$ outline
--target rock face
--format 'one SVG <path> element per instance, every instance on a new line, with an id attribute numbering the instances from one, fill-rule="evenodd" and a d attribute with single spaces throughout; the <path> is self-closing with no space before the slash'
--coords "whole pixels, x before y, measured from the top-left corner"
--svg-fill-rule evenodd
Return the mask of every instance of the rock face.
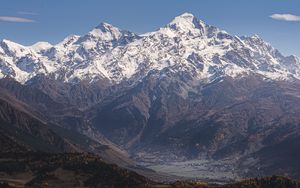
<path id="1" fill-rule="evenodd" d="M 9 78 L 0 79 L 0 133 L 1 137 L 0 142 L 1 153 L 21 153 L 30 151 L 34 152 L 38 151 L 54 153 L 71 152 L 91 152 L 101 156 L 101 158 L 110 163 L 116 163 L 124 167 L 135 166 L 135 163 L 129 159 L 126 153 L 114 145 L 99 134 L 93 132 L 84 119 L 80 116 L 81 112 L 80 107 L 75 108 L 70 101 L 61 102 L 59 97 L 55 98 L 53 93 L 46 93 L 46 90 L 42 90 L 32 85 L 22 85 L 14 80 Z M 48 84 L 52 81 L 48 79 Z M 86 136 L 91 132 L 91 136 Z M 54 88 L 60 88 L 58 86 Z M 55 93 L 55 89 L 52 91 Z M 54 82 L 52 86 L 56 83 Z"/>
<path id="2" fill-rule="evenodd" d="M 284 174 L 299 178 L 300 168 L 298 164 L 300 131 L 300 61 L 298 57 L 292 56 L 286 57 L 258 36 L 246 37 L 233 36 L 224 31 L 199 20 L 191 14 L 186 13 L 177 17 L 165 26 L 155 31 L 138 36 L 128 31 L 124 31 L 105 23 L 101 24 L 84 36 L 69 36 L 56 46 L 43 42 L 27 47 L 5 40 L 0 43 L 0 51 L 0 86 L 28 111 L 47 125 L 51 123 L 63 128 L 79 132 L 95 140 L 100 140 L 128 151 L 134 159 L 154 163 L 197 159 L 220 160 L 230 159 L 232 168 L 241 176 Z M 12 124 L 13 119 L 7 123 Z M 26 125 L 26 120 L 22 126 Z"/>

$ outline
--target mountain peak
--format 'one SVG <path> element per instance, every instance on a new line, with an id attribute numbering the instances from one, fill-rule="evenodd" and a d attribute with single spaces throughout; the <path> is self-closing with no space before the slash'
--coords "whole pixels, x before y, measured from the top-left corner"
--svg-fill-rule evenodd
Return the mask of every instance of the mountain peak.
<path id="1" fill-rule="evenodd" d="M 0 43 L 0 48 L 3 47 L 1 48 L 9 49 L 14 51 L 22 49 L 21 51 L 25 51 L 23 49 L 27 48 L 26 47 L 22 45 L 6 39 L 3 39 Z"/>
<path id="2" fill-rule="evenodd" d="M 192 13 L 186 12 L 176 17 L 177 18 L 191 19 L 194 19 L 195 17 Z"/>
<path id="3" fill-rule="evenodd" d="M 256 39 L 260 39 L 261 37 L 257 34 L 253 34 L 255 35 L 251 36 L 251 38 Z"/>
<path id="4" fill-rule="evenodd" d="M 36 51 L 40 51 L 48 49 L 52 47 L 52 45 L 50 43 L 46 42 L 38 42 L 30 46 L 28 47 L 30 47 Z"/>
<path id="5" fill-rule="evenodd" d="M 23 46 L 19 44 L 7 39 L 4 39 L 0 42 L 7 45 L 19 46 Z"/>
<path id="6" fill-rule="evenodd" d="M 113 38 L 119 38 L 122 34 L 122 30 L 110 24 L 104 22 L 102 23 L 101 23 L 89 32 L 88 35 L 89 36 L 103 40 L 111 40 Z"/>
<path id="7" fill-rule="evenodd" d="M 249 36 L 245 35 L 240 37 L 241 39 L 246 40 L 264 40 L 257 34 L 256 34 Z"/>
<path id="8" fill-rule="evenodd" d="M 57 46 L 61 46 L 66 47 L 73 44 L 75 42 L 81 37 L 77 35 L 71 35 L 67 36 L 67 37 L 62 40 L 64 41 L 61 41 L 61 42 L 57 44 Z"/>
<path id="9" fill-rule="evenodd" d="M 75 44 L 80 46 L 78 53 L 82 56 L 86 57 L 87 56 L 93 56 L 96 54 L 103 53 L 117 46 L 120 46 L 125 45 L 134 40 L 138 38 L 138 36 L 131 32 L 124 30 L 122 30 L 110 24 L 103 22 L 98 25 L 85 35 L 79 38 L 75 43 Z"/>
<path id="10" fill-rule="evenodd" d="M 102 31 L 103 32 L 109 32 L 113 30 L 117 30 L 115 29 L 119 30 L 119 29 L 108 23 L 104 22 L 100 23 L 97 27 L 96 25 L 95 29 L 98 29 Z"/>
<path id="11" fill-rule="evenodd" d="M 193 14 L 189 13 L 184 13 L 174 18 L 174 19 L 166 26 L 174 30 L 189 31 L 197 29 L 202 29 L 204 28 L 206 24 L 202 21 L 196 18 Z"/>
<path id="12" fill-rule="evenodd" d="M 192 14 L 190 13 L 184 13 L 180 15 L 175 17 L 172 21 L 171 24 L 174 23 L 174 24 L 178 23 L 176 24 L 181 23 L 187 23 L 185 22 L 190 23 L 192 23 L 198 19 Z"/>

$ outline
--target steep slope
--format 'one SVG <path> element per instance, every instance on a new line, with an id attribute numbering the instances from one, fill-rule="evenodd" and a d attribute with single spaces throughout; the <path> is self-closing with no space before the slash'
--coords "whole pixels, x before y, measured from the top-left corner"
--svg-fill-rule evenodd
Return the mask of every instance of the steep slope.
<path id="1" fill-rule="evenodd" d="M 188 76 L 184 81 L 182 73 L 178 77 L 170 76 L 159 77 L 154 74 L 149 76 L 138 85 L 114 98 L 102 103 L 93 110 L 95 114 L 91 118 L 95 127 L 108 138 L 129 150 L 136 159 L 144 162 L 157 164 L 170 162 L 196 159 L 221 160 L 232 159 L 227 170 L 234 168 L 243 176 L 248 176 L 248 167 L 252 174 L 288 174 L 294 177 L 299 177 L 298 167 L 281 162 L 283 161 L 297 163 L 297 151 L 299 146 L 296 142 L 300 133 L 299 124 L 300 120 L 297 114 L 300 112 L 299 104 L 300 88 L 299 82 L 265 82 L 263 78 L 253 77 L 234 79 L 228 77 L 210 84 L 189 82 Z M 276 151 L 281 153 L 280 157 L 271 157 Z M 294 143 L 289 147 L 284 143 Z M 296 157 L 289 157 L 293 152 Z"/>
<path id="2" fill-rule="evenodd" d="M 122 166 L 131 167 L 135 166 L 134 162 L 129 159 L 126 153 L 113 144 L 99 133 L 95 132 L 81 115 L 82 111 L 78 109 L 68 101 L 61 102 L 59 97 L 50 93 L 45 93 L 47 90 L 42 90 L 30 85 L 23 85 L 9 78 L 0 79 L 0 84 L 1 94 L 0 92 L 1 104 L 0 118 L 1 134 L 8 138 L 1 141 L 1 147 L 10 150 L 9 145 L 15 145 L 17 149 L 20 145 L 20 151 L 24 150 L 24 146 L 28 150 L 38 151 L 67 152 L 71 151 L 84 152 L 92 152 L 99 155 L 108 162 L 113 163 L 117 163 Z M 46 78 L 43 82 L 38 81 L 45 86 L 50 83 L 51 79 L 46 82 Z M 56 82 L 52 82 L 53 87 Z M 56 86 L 54 88 L 60 88 Z M 72 100 L 70 96 L 69 100 Z M 55 92 L 54 90 L 49 90 Z"/>
<path id="3" fill-rule="evenodd" d="M 53 131 L 49 129 L 44 122 L 40 120 L 28 111 L 26 106 L 20 102 L 15 99 L 11 97 L 6 96 L 1 93 L 0 106 L 0 115 L 1 133 L 6 135 L 10 139 L 16 141 L 19 145 L 23 145 L 30 150 L 53 151 L 53 152 L 64 151 L 76 151 L 75 147 L 67 142 Z"/>
<path id="4" fill-rule="evenodd" d="M 2 103 L 4 116 L 10 119 L 1 123 L 1 134 L 8 138 L 1 141 L 1 148 L 5 148 L 9 151 L 15 149 L 8 146 L 14 146 L 17 151 L 30 150 L 37 151 L 68 152 L 57 143 L 49 146 L 42 140 L 53 140 L 45 135 L 39 132 L 44 130 L 53 134 L 69 146 L 70 145 L 74 152 L 92 152 L 102 157 L 106 162 L 115 163 L 123 167 L 129 168 L 142 173 L 146 173 L 151 176 L 156 176 L 158 175 L 154 172 L 138 166 L 134 161 L 130 159 L 126 151 L 122 150 L 105 137 L 91 126 L 88 120 L 84 118 L 84 113 L 80 104 L 87 104 L 102 97 L 97 95 L 101 92 L 97 84 L 93 86 L 88 86 L 83 83 L 77 85 L 71 85 L 67 83 L 63 83 L 44 77 L 37 77 L 30 83 L 23 85 L 10 78 L 5 78 L 0 80 L 0 86 L 1 92 L 0 94 L 5 102 L 9 102 L 11 105 L 9 109 Z M 29 130 L 19 130 L 19 126 L 26 126 Z M 10 112 L 10 108 L 18 112 L 13 116 Z M 31 119 L 38 119 L 38 125 L 37 127 Z M 22 116 L 23 111 L 27 115 L 28 121 Z M 20 122 L 16 125 L 13 121 L 19 121 L 20 117 Z M 92 94 L 96 98 L 89 98 Z"/>

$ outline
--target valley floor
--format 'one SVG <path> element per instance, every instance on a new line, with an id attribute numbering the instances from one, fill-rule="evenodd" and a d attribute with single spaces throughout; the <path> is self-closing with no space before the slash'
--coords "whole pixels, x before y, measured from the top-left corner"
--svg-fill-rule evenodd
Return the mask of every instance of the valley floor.
<path id="1" fill-rule="evenodd" d="M 207 183 L 196 181 L 187 181 L 181 180 L 169 183 L 160 183 L 149 179 L 132 171 L 121 168 L 116 165 L 106 163 L 100 158 L 92 154 L 76 153 L 64 153 L 56 154 L 31 152 L 29 153 L 2 153 L 0 156 L 0 188 L 23 187 L 60 187 L 64 188 L 73 187 L 97 187 L 101 188 L 105 187 L 114 188 L 141 188 L 145 187 L 160 188 L 241 188 L 300 188 L 299 182 L 283 177 L 277 176 L 249 179 L 238 182 L 226 184 Z M 185 169 L 184 166 L 196 167 L 198 163 L 201 167 L 206 165 L 207 161 L 194 161 L 187 163 L 179 163 L 177 168 L 182 168 L 181 175 L 190 173 L 190 170 Z M 199 170 L 199 177 L 206 174 Z M 162 167 L 171 171 L 173 168 Z M 191 173 L 196 173 L 196 169 Z M 161 167 L 152 167 L 156 169 Z"/>
<path id="2" fill-rule="evenodd" d="M 189 161 L 177 162 L 165 163 L 167 164 L 147 165 L 146 167 L 154 170 L 158 172 L 161 172 L 177 176 L 180 176 L 191 179 L 199 179 L 211 182 L 226 182 L 234 180 L 240 180 L 241 178 L 236 172 L 234 168 L 232 166 L 231 161 L 223 161 L 203 160 L 193 160 Z"/>

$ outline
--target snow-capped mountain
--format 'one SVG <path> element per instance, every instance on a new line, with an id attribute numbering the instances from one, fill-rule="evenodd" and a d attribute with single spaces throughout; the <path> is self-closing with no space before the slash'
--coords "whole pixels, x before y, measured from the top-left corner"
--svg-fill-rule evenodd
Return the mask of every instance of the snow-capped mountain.
<path id="1" fill-rule="evenodd" d="M 300 59 L 294 55 L 286 57 L 258 36 L 244 37 L 233 36 L 218 28 L 207 24 L 188 13 L 184 13 L 156 31 L 139 35 L 119 29 L 106 23 L 101 24 L 83 36 L 71 35 L 55 46 L 45 42 L 39 42 L 31 46 L 25 46 L 6 40 L 0 42 L 0 77 L 13 77 L 0 79 L 1 95 L 5 99 L 9 96 L 18 100 L 17 107 L 22 106 L 26 110 L 50 125 L 54 123 L 62 127 L 77 131 L 94 139 L 111 143 L 129 152 L 132 157 L 144 163 L 162 164 L 167 161 L 176 162 L 183 160 L 205 159 L 209 161 L 205 172 L 232 173 L 232 169 L 238 169 L 238 175 L 286 173 L 296 178 L 300 177 L 298 166 L 292 165 L 299 161 L 300 121 Z M 3 117 L 7 119 L 12 112 L 9 108 Z M 204 167 L 193 162 L 187 166 Z M 284 161 L 291 163 L 285 165 Z"/>
<path id="2" fill-rule="evenodd" d="M 123 46 L 139 38 L 140 37 L 130 32 L 121 30 L 106 23 L 102 23 L 87 34 L 81 37 L 76 35 L 72 35 L 67 37 L 61 42 L 55 45 L 52 45 L 46 42 L 39 42 L 31 46 L 23 46 L 7 40 L 3 40 L 1 43 L 0 53 L 1 71 L 2 76 L 7 75 L 14 78 L 18 81 L 23 83 L 35 76 L 39 74 L 43 74 L 47 75 L 51 73 L 57 78 L 63 79 L 63 81 L 74 81 L 71 79 L 93 79 L 93 76 L 98 77 L 105 77 L 102 70 L 96 70 L 91 59 L 95 56 L 105 53 L 117 46 Z M 71 72 L 82 69 L 88 67 L 87 75 L 75 75 Z"/>
<path id="3" fill-rule="evenodd" d="M 207 24 L 189 13 L 184 13 L 159 30 L 138 36 L 132 32 L 121 30 L 107 23 L 103 23 L 96 27 L 84 36 L 71 35 L 55 46 L 45 42 L 39 42 L 31 46 L 25 46 L 6 40 L 1 41 L 0 53 L 1 77 L 8 75 L 23 83 L 39 74 L 54 75 L 56 79 L 61 79 L 65 82 L 73 82 L 77 80 L 86 80 L 90 82 L 100 79 L 107 79 L 114 83 L 133 78 L 139 80 L 151 70 L 161 70 L 172 66 L 172 71 L 190 71 L 196 79 L 212 80 L 221 76 L 228 76 L 233 77 L 247 75 L 254 73 L 269 79 L 276 79 L 281 80 L 285 79 L 300 78 L 300 61 L 296 56 L 285 57 L 270 45 L 257 36 L 247 37 L 241 37 L 233 36 L 222 30 Z"/>

